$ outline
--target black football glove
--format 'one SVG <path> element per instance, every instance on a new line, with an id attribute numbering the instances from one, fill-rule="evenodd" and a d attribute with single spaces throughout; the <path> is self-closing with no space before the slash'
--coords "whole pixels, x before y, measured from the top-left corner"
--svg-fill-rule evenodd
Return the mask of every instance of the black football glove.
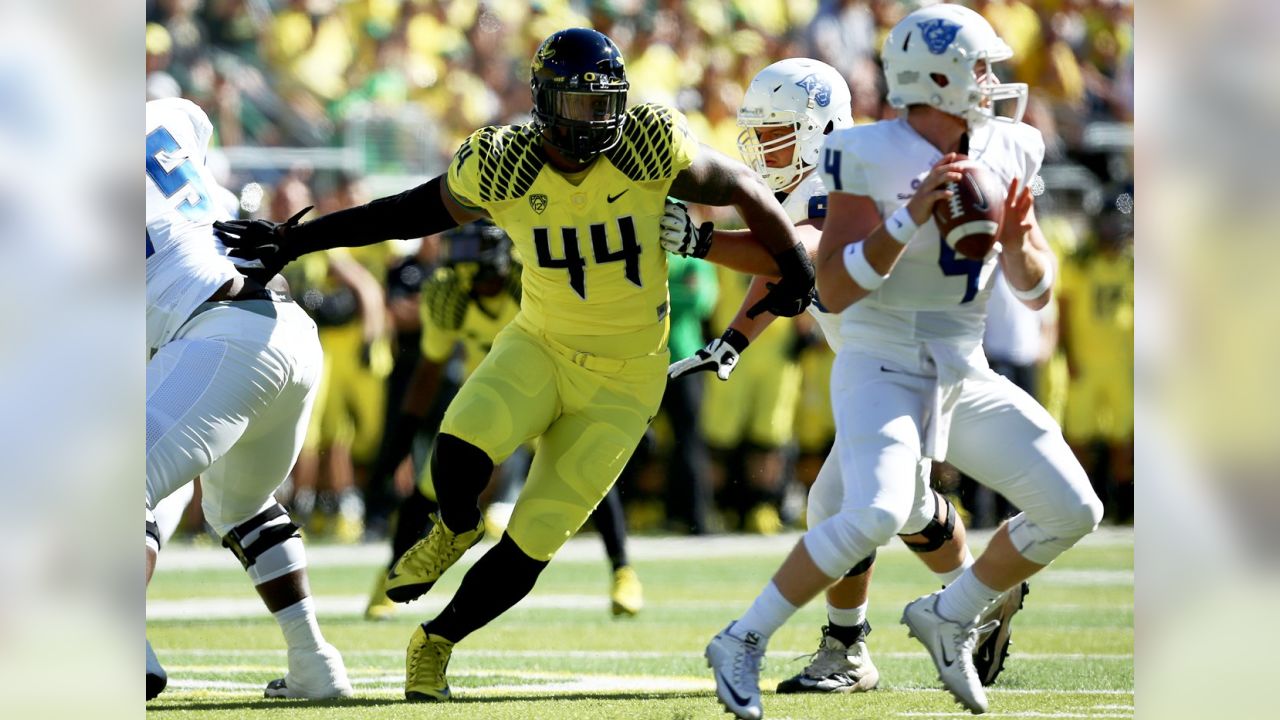
<path id="1" fill-rule="evenodd" d="M 753 318 L 766 311 L 780 317 L 792 317 L 804 312 L 812 301 L 814 286 L 814 269 L 806 251 L 801 243 L 797 243 L 793 248 L 773 255 L 781 273 L 780 281 L 767 283 L 768 294 L 748 310 L 747 317 Z"/>
<path id="2" fill-rule="evenodd" d="M 301 217 L 311 210 L 313 206 L 308 206 L 283 223 L 260 219 L 248 220 L 216 221 L 213 225 L 216 235 L 230 250 L 231 257 L 260 261 L 269 275 L 273 275 L 305 252 L 298 243 L 289 241 L 288 235 L 298 224 Z"/>

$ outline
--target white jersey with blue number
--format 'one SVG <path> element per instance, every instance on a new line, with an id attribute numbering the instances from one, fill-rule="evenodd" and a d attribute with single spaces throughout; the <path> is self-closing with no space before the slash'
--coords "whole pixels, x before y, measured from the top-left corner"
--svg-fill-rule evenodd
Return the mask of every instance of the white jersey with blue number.
<path id="1" fill-rule="evenodd" d="M 224 246 L 213 234 L 211 224 L 227 215 L 214 200 L 214 193 L 221 190 L 205 165 L 206 148 L 212 133 L 211 124 L 203 111 L 187 100 L 174 98 L 148 102 L 146 107 L 146 222 L 147 334 L 148 349 L 153 351 L 168 342 L 196 308 L 225 283 L 239 275 Z"/>
<path id="2" fill-rule="evenodd" d="M 981 345 L 997 253 L 980 262 L 959 256 L 942 239 L 932 218 L 920 228 L 882 286 L 841 313 L 840 332 L 842 340 L 866 348 L 897 349 L 913 353 L 922 343 L 941 341 L 968 355 Z M 884 218 L 906 203 L 942 153 L 913 129 L 903 118 L 836 130 L 826 139 L 822 156 L 822 177 L 828 192 L 846 192 L 871 198 Z M 1038 174 L 1045 148 L 1039 131 L 1027 125 L 992 121 L 970 134 L 970 157 L 983 165 L 1006 187 L 1016 177 L 1023 188 Z"/>
<path id="3" fill-rule="evenodd" d="M 821 175 L 816 172 L 810 172 L 782 202 L 782 206 L 793 223 L 797 224 L 806 220 L 824 218 L 826 214 L 826 204 L 827 194 Z M 833 350 L 838 352 L 840 345 L 839 316 L 822 310 L 820 303 L 808 306 L 808 311 L 817 321 L 823 335 Z"/>

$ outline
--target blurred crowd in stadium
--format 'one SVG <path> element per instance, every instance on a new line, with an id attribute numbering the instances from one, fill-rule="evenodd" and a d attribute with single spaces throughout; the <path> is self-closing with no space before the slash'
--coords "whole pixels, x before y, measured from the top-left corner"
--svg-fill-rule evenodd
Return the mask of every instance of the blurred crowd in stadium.
<path id="1" fill-rule="evenodd" d="M 613 37 L 626 56 L 631 101 L 668 103 L 686 113 L 695 137 L 737 158 L 736 112 L 747 82 L 766 64 L 787 57 L 815 57 L 839 69 L 849 81 L 857 121 L 891 118 L 876 57 L 884 34 L 907 12 L 924 3 L 897 0 L 147 0 L 147 99 L 180 95 L 200 103 L 216 126 L 214 162 L 225 186 L 238 190 L 236 213 L 282 220 L 312 203 L 323 214 L 403 189 L 441 171 L 459 143 L 477 127 L 529 120 L 529 60 L 541 39 L 562 27 L 591 26 Z M 1132 519 L 1133 374 L 1133 8 L 1130 0 L 976 0 L 966 3 L 986 16 L 1016 54 L 999 72 L 1032 87 L 1025 121 L 1042 130 L 1048 150 L 1037 202 L 1038 219 L 1061 261 L 1055 305 L 1037 314 L 998 289 L 993 295 L 986 347 L 992 366 L 1036 395 L 1062 423 L 1115 522 Z M 803 498 L 834 436 L 826 384 L 833 354 L 804 317 L 775 325 L 756 342 L 729 383 L 709 377 L 673 381 L 652 433 L 621 480 L 632 530 L 776 532 L 803 519 Z M 304 451 L 293 474 L 288 503 L 312 533 L 347 541 L 384 533 L 395 501 L 415 480 L 407 464 L 389 478 L 370 472 L 421 347 L 418 288 L 439 264 L 452 262 L 449 239 L 433 238 L 306 256 L 287 271 L 296 297 L 318 322 L 327 370 Z M 689 356 L 728 325 L 745 291 L 745 279 L 696 260 L 672 259 L 672 360 Z M 935 467 L 935 479 L 966 510 L 970 527 L 994 526 L 1009 510 L 1001 500 L 944 465 Z M 509 463 L 497 503 L 518 480 L 519 463 Z M 425 431 L 415 453 L 420 462 L 430 442 Z M 457 362 L 448 377 L 459 383 L 463 370 Z"/>

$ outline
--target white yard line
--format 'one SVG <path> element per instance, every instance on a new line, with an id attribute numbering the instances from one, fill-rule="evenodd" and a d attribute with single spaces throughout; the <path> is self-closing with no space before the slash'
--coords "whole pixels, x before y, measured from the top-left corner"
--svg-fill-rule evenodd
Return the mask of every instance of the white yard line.
<path id="1" fill-rule="evenodd" d="M 526 671 L 455 671 L 449 674 L 455 678 L 487 678 L 496 674 L 542 682 L 500 684 L 455 689 L 458 694 L 473 695 L 520 694 L 543 695 L 580 692 L 589 693 L 632 692 L 665 693 L 714 690 L 714 682 L 709 678 Z M 170 681 L 170 687 L 194 690 L 261 691 L 265 683 L 236 681 L 197 677 L 176 677 L 176 671 Z M 1042 695 L 1075 696 L 1085 695 L 1132 696 L 1132 691 L 1108 689 L 993 689 L 988 690 L 992 695 Z M 372 677 L 352 676 L 352 684 L 363 692 L 375 691 L 380 689 L 398 691 L 403 681 L 403 675 L 380 675 Z M 944 693 L 939 688 L 888 688 L 881 692 Z M 960 713 L 900 713 L 899 716 L 932 717 L 968 716 Z M 1012 714 L 1010 716 L 1045 717 L 1109 717 L 1117 715 L 1034 715 Z M 1107 705 L 1097 709 L 1126 707 Z"/>
<path id="2" fill-rule="evenodd" d="M 1133 712 L 1040 712 L 1029 711 L 1025 712 L 987 712 L 986 717 L 1133 717 Z M 898 717 L 974 717 L 968 712 L 899 712 Z"/>
<path id="3" fill-rule="evenodd" d="M 566 659 L 611 660 L 685 658 L 702 658 L 701 651 L 595 650 L 528 650 L 472 649 L 463 648 L 458 651 L 459 658 Z M 171 657 L 284 657 L 287 651 L 279 649 L 239 650 L 187 649 L 164 651 L 165 655 Z M 1035 653 L 1018 651 L 1013 657 L 1018 660 L 1132 660 L 1133 653 Z M 354 650 L 342 652 L 345 658 L 365 658 L 402 657 L 405 653 L 400 650 Z M 787 650 L 767 651 L 768 658 L 787 660 L 809 655 L 810 650 Z M 875 658 L 904 659 L 925 659 L 925 653 L 921 652 L 876 652 Z"/>
<path id="4" fill-rule="evenodd" d="M 266 612 L 260 600 L 252 596 L 220 597 L 215 596 L 184 599 L 152 599 L 147 602 L 147 620 L 162 620 L 257 619 L 266 617 Z M 609 598 L 602 592 L 598 594 L 559 594 L 535 592 L 521 600 L 516 607 L 531 610 L 606 611 L 610 605 Z M 363 615 L 368 599 L 368 595 L 313 595 L 319 615 Z M 649 611 L 678 610 L 696 610 L 724 608 L 725 602 L 712 600 L 691 600 L 687 601 L 650 602 Z M 427 595 L 415 602 L 405 605 L 402 611 L 405 615 L 437 613 L 442 609 L 450 598 L 444 595 Z M 1067 604 L 1036 606 L 1039 611 L 1074 611 L 1086 609 L 1128 610 L 1133 606 L 1125 604 L 1113 604 L 1105 606 L 1091 606 Z"/>
<path id="5" fill-rule="evenodd" d="M 684 561 L 710 559 L 751 558 L 774 555 L 781 558 L 794 546 L 801 534 L 793 532 L 772 536 L 748 535 L 725 535 L 705 537 L 632 537 L 628 539 L 628 553 L 634 561 Z M 175 544 L 162 549 L 157 566 L 157 573 L 210 569 L 238 570 L 240 566 L 229 551 L 211 546 L 203 547 Z M 389 546 L 385 543 L 358 545 L 308 545 L 308 563 L 314 567 L 339 566 L 374 566 L 389 561 Z M 605 563 L 605 554 L 598 536 L 590 534 L 572 539 L 556 554 L 555 563 Z M 1133 528 L 1101 528 L 1077 544 L 1083 547 L 1132 547 L 1134 540 Z M 986 546 L 992 531 L 970 531 L 967 537 L 974 547 Z M 880 549 L 881 553 L 907 553 L 903 544 L 895 542 Z M 468 553 L 459 563 L 463 566 L 473 563 L 483 552 L 474 551 Z M 482 551 L 492 546 L 492 541 L 486 541 L 478 547 Z"/>

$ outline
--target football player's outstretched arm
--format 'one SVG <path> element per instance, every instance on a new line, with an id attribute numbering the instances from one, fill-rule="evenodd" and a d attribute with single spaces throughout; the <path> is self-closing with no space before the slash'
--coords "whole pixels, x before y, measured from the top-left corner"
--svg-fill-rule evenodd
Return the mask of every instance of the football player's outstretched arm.
<path id="1" fill-rule="evenodd" d="M 1000 258 L 1002 269 L 1015 296 L 1030 309 L 1039 310 L 1047 305 L 1051 296 L 1054 260 L 1052 252 L 1035 218 L 1032 195 L 1029 187 L 1020 191 L 1018 179 L 1012 181 L 1006 197 L 1003 218 L 997 237 L 1002 249 Z"/>
<path id="2" fill-rule="evenodd" d="M 675 178 L 669 191 L 672 196 L 685 201 L 714 206 L 734 206 L 753 233 L 753 238 L 772 254 L 790 251 L 797 243 L 790 220 L 761 178 L 745 165 L 732 159 L 705 145 L 701 145 L 692 165 L 679 173 Z"/>
<path id="3" fill-rule="evenodd" d="M 369 203 L 335 212 L 304 223 L 297 223 L 303 212 L 283 224 L 262 220 L 217 221 L 214 225 L 217 235 L 236 257 L 261 260 L 265 267 L 278 269 L 304 254 L 339 247 L 359 247 L 387 240 L 426 237 L 484 217 L 483 211 L 466 207 L 459 203 L 449 191 L 446 176 L 442 175 L 402 193 L 374 200 Z"/>
<path id="4" fill-rule="evenodd" d="M 945 189 L 946 183 L 960 180 L 962 176 L 957 154 L 949 153 L 939 160 L 925 177 L 909 202 L 888 218 L 882 220 L 877 205 L 871 197 L 836 190 L 828 195 L 828 210 L 820 244 L 817 268 L 817 287 L 824 306 L 829 312 L 837 313 L 870 294 L 887 277 L 918 227 L 928 221 L 936 202 L 950 197 L 951 193 Z"/>
<path id="5" fill-rule="evenodd" d="M 752 311 L 752 315 L 765 310 L 786 316 L 798 315 L 808 304 L 813 285 L 813 266 L 787 215 L 760 177 L 747 167 L 703 145 L 693 163 L 676 175 L 669 192 L 675 197 L 697 203 L 719 206 L 733 205 L 751 230 L 754 238 L 772 254 L 780 280 L 770 285 L 768 295 Z"/>

